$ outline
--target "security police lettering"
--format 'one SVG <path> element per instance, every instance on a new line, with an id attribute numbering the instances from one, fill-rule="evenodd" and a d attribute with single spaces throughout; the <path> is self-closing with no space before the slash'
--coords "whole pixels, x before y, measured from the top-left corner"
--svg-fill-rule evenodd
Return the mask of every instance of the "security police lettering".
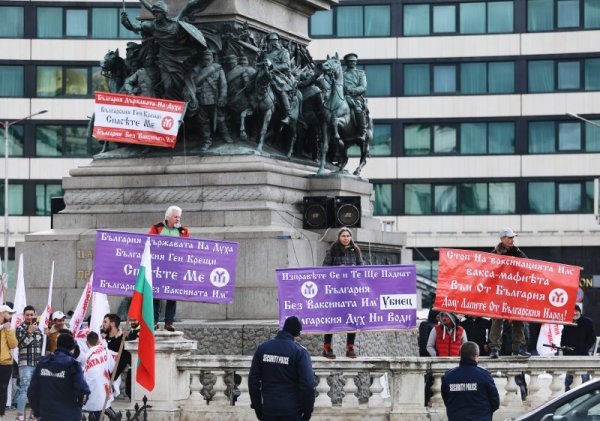
<path id="1" fill-rule="evenodd" d="M 477 383 L 455 383 L 453 384 L 449 384 L 449 390 L 450 392 L 471 391 L 477 391 Z"/>
<path id="2" fill-rule="evenodd" d="M 289 357 L 275 355 L 265 354 L 263 356 L 263 362 L 274 363 L 278 364 L 289 365 Z"/>

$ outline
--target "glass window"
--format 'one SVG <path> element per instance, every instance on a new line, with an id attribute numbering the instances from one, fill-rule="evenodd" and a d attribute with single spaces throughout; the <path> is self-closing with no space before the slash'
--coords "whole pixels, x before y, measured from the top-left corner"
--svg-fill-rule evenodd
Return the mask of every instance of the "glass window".
<path id="1" fill-rule="evenodd" d="M 341 37 L 359 37 L 363 35 L 363 6 L 344 6 L 337 8 L 337 35 Z"/>
<path id="2" fill-rule="evenodd" d="M 66 36 L 82 37 L 86 37 L 88 34 L 88 10 L 72 9 L 67 9 L 66 12 Z"/>
<path id="3" fill-rule="evenodd" d="M 460 34 L 478 34 L 486 32 L 486 3 L 482 2 L 475 3 L 460 3 Z"/>
<path id="4" fill-rule="evenodd" d="M 0 97 L 22 97 L 24 89 L 24 71 L 23 66 L 0 66 Z"/>
<path id="5" fill-rule="evenodd" d="M 528 200 L 530 213 L 555 213 L 555 186 L 553 182 L 530 182 L 528 185 Z"/>
<path id="6" fill-rule="evenodd" d="M 461 126 L 461 154 L 485 154 L 487 151 L 487 128 L 485 123 L 463 123 Z"/>
<path id="7" fill-rule="evenodd" d="M 365 65 L 364 68 L 366 73 L 367 83 L 367 96 L 391 96 L 391 65 Z"/>
<path id="8" fill-rule="evenodd" d="M 9 181 L 8 192 L 8 214 L 17 216 L 19 215 L 23 215 L 23 208 L 24 210 L 23 201 L 23 185 L 19 184 L 12 184 L 11 185 Z M 0 185 L 0 211 L 3 215 L 5 209 L 4 184 Z"/>
<path id="9" fill-rule="evenodd" d="M 9 151 L 8 149 L 9 156 L 17 156 L 15 157 L 23 156 L 23 147 L 24 141 L 23 126 L 17 124 L 9 127 L 8 131 L 9 136 L 8 139 Z M 4 151 L 4 147 L 5 135 L 4 130 L 0 131 L 1 136 L 0 141 L 0 152 L 3 157 Z"/>
<path id="10" fill-rule="evenodd" d="M 406 36 L 425 35 L 429 35 L 430 31 L 430 6 L 426 4 L 424 5 L 405 5 L 403 9 L 404 13 L 403 20 L 403 28 L 405 37 Z"/>
<path id="11" fill-rule="evenodd" d="M 558 208 L 559 212 L 572 212 L 579 211 L 582 207 L 582 192 L 581 183 L 559 183 L 558 186 Z"/>
<path id="12" fill-rule="evenodd" d="M 434 185 L 434 209 L 435 213 L 447 214 L 448 213 L 456 213 L 457 209 L 457 185 Z"/>
<path id="13" fill-rule="evenodd" d="M 544 121 L 542 122 L 530 122 L 528 126 L 528 137 L 529 153 L 551 153 L 555 152 L 555 124 L 551 121 Z"/>
<path id="14" fill-rule="evenodd" d="M 515 152 L 515 124 L 511 122 L 494 122 L 489 124 L 488 130 L 489 142 L 489 148 L 488 152 L 491 154 L 511 154 Z"/>
<path id="15" fill-rule="evenodd" d="M 557 0 L 557 28 L 571 28 L 580 26 L 579 17 L 579 6 L 580 0 Z"/>
<path id="16" fill-rule="evenodd" d="M 56 7 L 37 7 L 37 34 L 38 38 L 62 38 L 63 34 L 63 12 L 62 8 Z"/>
<path id="17" fill-rule="evenodd" d="M 120 24 L 119 10 L 115 8 L 92 8 L 92 38 L 117 38 Z"/>
<path id="18" fill-rule="evenodd" d="M 87 126 L 65 126 L 65 140 L 64 155 L 69 156 L 76 155 L 80 155 L 84 156 L 88 155 L 87 144 Z"/>
<path id="19" fill-rule="evenodd" d="M 0 6 L 0 38 L 22 38 L 24 35 L 24 8 L 20 6 Z"/>
<path id="20" fill-rule="evenodd" d="M 36 156 L 41 157 L 47 157 L 62 156 L 63 153 L 62 148 L 62 131 L 61 126 L 56 125 L 40 126 L 42 125 L 36 127 Z"/>
<path id="21" fill-rule="evenodd" d="M 109 92 L 108 82 L 106 78 L 102 75 L 102 71 L 100 66 L 93 66 L 92 69 L 92 92 L 98 91 Z"/>
<path id="22" fill-rule="evenodd" d="M 584 194 L 584 200 L 582 208 L 582 211 L 589 213 L 593 213 L 594 193 L 594 182 L 592 181 L 586 181 L 584 184 L 585 191 Z"/>
<path id="23" fill-rule="evenodd" d="M 571 61 L 569 62 L 558 62 L 558 89 L 565 90 L 580 89 L 580 65 L 579 61 Z"/>
<path id="24" fill-rule="evenodd" d="M 486 183 L 464 183 L 459 186 L 460 190 L 460 214 L 482 214 L 487 213 L 488 187 Z"/>
<path id="25" fill-rule="evenodd" d="M 373 140 L 370 146 L 370 156 L 391 156 L 392 134 L 392 124 L 374 124 L 373 136 Z"/>
<path id="26" fill-rule="evenodd" d="M 430 92 L 430 72 L 428 64 L 406 64 L 404 67 L 404 93 L 406 96 L 415 95 L 428 95 Z"/>
<path id="27" fill-rule="evenodd" d="M 62 94 L 63 78 L 62 68 L 57 66 L 37 66 L 36 91 L 37 96 L 48 97 L 58 96 Z"/>
<path id="28" fill-rule="evenodd" d="M 433 65 L 433 89 L 434 93 L 452 93 L 456 92 L 456 65 Z"/>
<path id="29" fill-rule="evenodd" d="M 577 122 L 571 123 L 562 122 L 558 124 L 558 140 L 559 138 L 558 147 L 559 151 L 577 151 L 581 150 L 581 124 Z"/>
<path id="30" fill-rule="evenodd" d="M 364 15 L 365 13 L 365 31 L 364 36 L 390 36 L 390 24 L 391 14 L 389 5 L 378 5 L 376 6 L 365 6 Z"/>
<path id="31" fill-rule="evenodd" d="M 404 128 L 404 150 L 406 155 L 426 155 L 430 153 L 430 127 L 425 125 L 416 124 L 414 125 L 406 125 Z"/>
<path id="32" fill-rule="evenodd" d="M 441 5 L 439 6 L 433 6 L 433 33 L 456 33 L 456 5 Z"/>
<path id="33" fill-rule="evenodd" d="M 457 151 L 456 138 L 457 140 L 456 131 L 456 127 L 452 126 L 446 126 L 436 125 L 433 130 L 434 136 L 434 153 L 454 153 Z"/>
<path id="34" fill-rule="evenodd" d="M 586 151 L 591 152 L 600 152 L 600 127 L 590 124 L 585 124 L 586 147 Z M 600 120 L 593 120 L 594 123 L 600 124 Z"/>
<path id="35" fill-rule="evenodd" d="M 426 215 L 431 213 L 431 186 L 428 184 L 405 184 L 405 214 L 410 215 Z"/>
<path id="36" fill-rule="evenodd" d="M 60 184 L 35 184 L 36 198 L 36 206 L 35 215 L 42 216 L 47 215 L 51 215 L 51 197 L 58 197 L 62 196 L 62 189 Z"/>
<path id="37" fill-rule="evenodd" d="M 584 0 L 584 28 L 600 28 L 600 2 L 597 0 Z"/>
<path id="38" fill-rule="evenodd" d="M 374 184 L 373 187 L 375 195 L 374 210 L 373 212 L 374 216 L 388 215 L 392 214 L 392 184 Z"/>
<path id="39" fill-rule="evenodd" d="M 84 95 L 88 95 L 88 68 L 66 68 L 65 71 L 66 78 L 65 93 L 67 95 L 79 96 Z"/>
<path id="40" fill-rule="evenodd" d="M 529 32 L 544 31 L 550 31 L 554 29 L 554 7 L 553 0 L 527 0 L 527 27 Z"/>
<path id="41" fill-rule="evenodd" d="M 461 93 L 466 94 L 479 94 L 487 92 L 487 68 L 486 63 L 465 63 L 460 65 L 461 71 Z"/>
<path id="42" fill-rule="evenodd" d="M 528 64 L 528 82 L 529 92 L 550 92 L 554 90 L 554 62 L 550 60 L 541 60 L 539 61 L 530 61 Z"/>
<path id="43" fill-rule="evenodd" d="M 512 93 L 515 91 L 514 86 L 514 62 L 492 62 L 488 64 L 488 93 Z"/>
<path id="44" fill-rule="evenodd" d="M 600 59 L 585 59 L 585 90 L 600 90 Z"/>
<path id="45" fill-rule="evenodd" d="M 487 33 L 510 33 L 514 32 L 514 5 L 512 1 L 501 1 L 499 2 L 493 2 L 487 3 Z"/>
<path id="46" fill-rule="evenodd" d="M 318 11 L 311 17 L 310 22 L 310 28 L 311 36 L 333 36 L 333 10 L 327 10 L 325 11 Z"/>
<path id="47" fill-rule="evenodd" d="M 489 183 L 489 214 L 511 214 L 515 213 L 516 207 L 516 200 L 515 183 Z"/>

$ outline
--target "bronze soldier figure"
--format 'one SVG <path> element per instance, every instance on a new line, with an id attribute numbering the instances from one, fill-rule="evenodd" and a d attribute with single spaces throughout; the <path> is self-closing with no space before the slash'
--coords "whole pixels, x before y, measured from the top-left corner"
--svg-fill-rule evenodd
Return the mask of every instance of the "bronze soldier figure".
<path id="1" fill-rule="evenodd" d="M 281 122 L 285 124 L 290 124 L 290 105 L 289 92 L 295 88 L 295 79 L 291 72 L 290 66 L 291 62 L 288 50 L 282 47 L 279 41 L 279 35 L 273 32 L 268 34 L 266 38 L 267 46 L 266 58 L 270 61 L 273 67 L 273 76 L 271 85 L 277 96 L 283 109 L 284 117 Z"/>
<path id="2" fill-rule="evenodd" d="M 365 71 L 356 68 L 358 56 L 354 53 L 349 53 L 344 56 L 344 60 L 346 67 L 344 74 L 344 94 L 349 105 L 352 110 L 359 133 L 359 138 L 363 143 L 366 139 L 368 120 L 368 113 L 367 102 L 364 96 L 367 89 L 367 83 Z"/>

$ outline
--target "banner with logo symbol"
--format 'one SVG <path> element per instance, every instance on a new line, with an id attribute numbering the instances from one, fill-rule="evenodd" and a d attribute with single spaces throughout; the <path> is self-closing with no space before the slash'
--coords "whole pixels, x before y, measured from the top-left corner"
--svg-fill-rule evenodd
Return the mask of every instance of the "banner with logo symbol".
<path id="1" fill-rule="evenodd" d="M 94 262 L 93 291 L 113 295 L 132 295 L 135 285 L 138 269 L 146 238 L 150 237 L 152 254 L 153 298 L 214 303 L 231 303 L 234 298 L 235 273 L 238 250 L 238 243 L 230 242 L 176 237 L 101 230 L 97 230 L 96 246 Z"/>
<path id="2" fill-rule="evenodd" d="M 345 266 L 280 269 L 276 270 L 279 289 L 279 314 L 281 327 L 287 317 L 294 315 L 302 320 L 304 333 L 323 333 L 353 331 L 409 329 L 416 327 L 416 310 L 417 306 L 416 283 L 416 269 L 414 265 L 395 265 L 391 266 Z"/>
<path id="3" fill-rule="evenodd" d="M 515 320 L 554 323 L 572 323 L 580 274 L 580 267 L 530 259 L 526 259 L 475 251 L 452 249 L 440 249 L 440 254 L 436 298 L 434 308 L 455 313 Z"/>
<path id="4" fill-rule="evenodd" d="M 93 137 L 100 140 L 174 148 L 176 144 L 178 130 L 186 108 L 184 102 L 103 92 L 96 91 L 95 99 Z"/>

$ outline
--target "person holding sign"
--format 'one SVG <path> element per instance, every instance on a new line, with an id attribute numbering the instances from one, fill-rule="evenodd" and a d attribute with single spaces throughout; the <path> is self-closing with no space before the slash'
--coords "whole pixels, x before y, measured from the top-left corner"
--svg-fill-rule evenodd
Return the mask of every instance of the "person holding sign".
<path id="1" fill-rule="evenodd" d="M 153 225 L 148 234 L 171 236 L 189 238 L 189 233 L 187 228 L 181 224 L 182 209 L 176 206 L 170 206 L 166 211 L 164 220 Z M 167 300 L 166 303 L 164 328 L 168 331 L 175 332 L 174 322 L 176 310 L 176 301 L 172 300 Z M 160 299 L 154 299 L 154 318 L 155 328 L 157 330 L 160 311 Z"/>
<path id="2" fill-rule="evenodd" d="M 363 264 L 360 248 L 353 242 L 351 230 L 346 227 L 342 227 L 338 232 L 337 239 L 327 251 L 322 266 L 359 266 Z M 358 358 L 354 348 L 356 332 L 351 332 L 347 334 L 346 351 L 346 356 L 350 358 Z M 336 357 L 332 350 L 332 334 L 325 334 L 324 339 L 323 356 L 329 359 L 335 359 Z"/>
<path id="3" fill-rule="evenodd" d="M 522 258 L 528 258 L 518 247 L 514 245 L 514 237 L 517 236 L 511 228 L 505 228 L 499 231 L 500 243 L 494 249 L 492 253 L 496 254 Z M 523 322 L 514 320 L 512 323 L 512 343 L 513 355 L 529 358 L 532 355 L 526 351 L 525 328 Z M 499 358 L 499 353 L 502 343 L 503 319 L 492 319 L 489 337 L 490 341 L 490 358 L 495 359 Z"/>

